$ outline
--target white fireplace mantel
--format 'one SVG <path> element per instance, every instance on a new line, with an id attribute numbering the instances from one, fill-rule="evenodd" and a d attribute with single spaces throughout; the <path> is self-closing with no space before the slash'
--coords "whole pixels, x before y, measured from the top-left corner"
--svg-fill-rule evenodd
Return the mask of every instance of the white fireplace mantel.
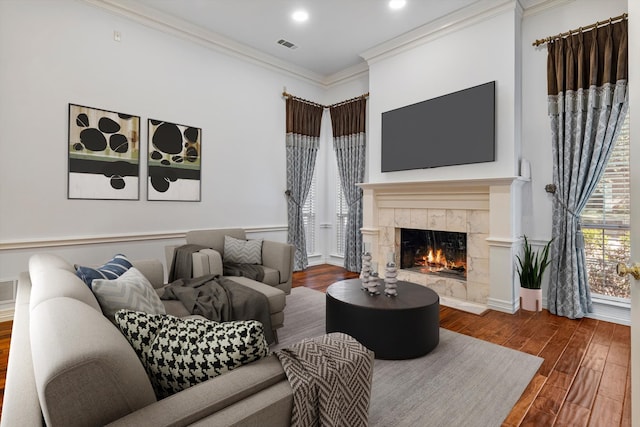
<path id="1" fill-rule="evenodd" d="M 451 188 L 465 188 L 484 187 L 494 185 L 510 185 L 514 182 L 526 182 L 530 179 L 514 176 L 509 177 L 487 178 L 481 178 L 458 180 L 444 180 L 422 181 L 386 182 L 381 182 L 359 183 L 358 186 L 364 189 L 375 189 L 380 191 L 400 189 L 406 191 L 428 188 L 434 189 Z"/>
<path id="2" fill-rule="evenodd" d="M 519 308 L 517 276 L 515 270 L 514 259 L 520 245 L 520 225 L 517 216 L 521 186 L 529 180 L 518 177 L 501 177 L 497 178 L 457 180 L 362 183 L 357 185 L 363 189 L 363 240 L 371 245 L 374 258 L 381 260 L 386 259 L 385 253 L 398 251 L 394 238 L 394 227 L 427 228 L 428 223 L 438 224 L 437 229 L 445 229 L 448 223 L 454 228 L 466 228 L 472 231 L 476 242 L 480 239 L 485 251 L 480 262 L 476 263 L 476 279 L 462 286 L 446 286 L 406 273 L 405 280 L 417 281 L 436 290 L 443 300 L 459 299 L 461 304 L 473 304 L 513 314 Z"/>

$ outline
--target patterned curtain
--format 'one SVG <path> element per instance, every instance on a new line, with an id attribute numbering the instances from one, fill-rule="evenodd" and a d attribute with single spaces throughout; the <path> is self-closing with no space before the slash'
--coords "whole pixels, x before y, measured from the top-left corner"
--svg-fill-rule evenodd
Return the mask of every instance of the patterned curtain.
<path id="1" fill-rule="evenodd" d="M 286 150 L 287 172 L 288 232 L 288 243 L 295 246 L 294 271 L 304 270 L 308 265 L 303 214 L 302 210 L 312 182 L 316 158 L 319 145 L 320 127 L 324 107 L 297 100 L 291 97 L 286 99 Z"/>
<path id="2" fill-rule="evenodd" d="M 357 272 L 361 271 L 362 243 L 361 229 L 363 224 L 363 212 L 362 189 L 355 185 L 364 181 L 365 168 L 366 140 L 365 136 L 366 98 L 362 98 L 329 108 L 332 122 L 334 148 L 336 155 L 339 173 L 346 202 L 348 206 L 348 212 L 345 233 L 345 243 L 344 266 L 348 271 Z"/>
<path id="3" fill-rule="evenodd" d="M 625 117 L 628 106 L 627 24 L 626 20 L 550 42 L 548 46 L 548 104 L 552 131 L 553 179 L 556 189 L 553 205 L 553 230 L 552 257 L 548 295 L 548 308 L 551 313 L 572 318 L 580 318 L 592 311 L 591 297 L 588 284 L 583 239 L 580 227 L 580 215 L 603 173 Z"/>

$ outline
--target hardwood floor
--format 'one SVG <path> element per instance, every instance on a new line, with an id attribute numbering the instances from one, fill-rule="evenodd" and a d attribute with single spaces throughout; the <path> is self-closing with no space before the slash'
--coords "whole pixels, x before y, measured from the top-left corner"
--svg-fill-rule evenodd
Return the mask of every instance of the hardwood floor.
<path id="1" fill-rule="evenodd" d="M 479 316 L 442 306 L 439 314 L 441 327 L 500 345 L 539 356 L 545 361 L 503 424 L 504 427 L 527 426 L 591 426 L 602 427 L 631 425 L 630 391 L 630 327 L 591 319 L 573 320 L 553 315 L 546 310 L 540 313 L 521 311 L 513 315 L 492 311 Z M 359 276 L 334 266 L 322 265 L 309 268 L 303 272 L 294 272 L 294 286 L 304 286 L 323 291 L 335 281 Z"/>
<path id="2" fill-rule="evenodd" d="M 513 315 L 494 311 L 478 316 L 442 306 L 439 314 L 441 327 L 500 345 L 542 357 L 544 362 L 503 424 L 504 427 L 527 426 L 594 426 L 598 427 L 619 426 L 631 426 L 630 389 L 630 327 L 591 319 L 572 320 L 552 315 L 547 311 L 536 313 L 521 311 Z M 302 272 L 295 272 L 293 276 L 293 287 L 303 286 L 322 291 L 335 281 L 359 276 L 336 266 L 323 265 L 311 267 Z M 0 326 L 0 403 L 3 397 L 12 322 L 2 322 Z"/>
<path id="3" fill-rule="evenodd" d="M 1 404 L 3 399 L 6 375 L 11 333 L 12 325 L 12 320 L 7 322 L 1 322 L 0 325 L 0 418 L 1 416 Z"/>

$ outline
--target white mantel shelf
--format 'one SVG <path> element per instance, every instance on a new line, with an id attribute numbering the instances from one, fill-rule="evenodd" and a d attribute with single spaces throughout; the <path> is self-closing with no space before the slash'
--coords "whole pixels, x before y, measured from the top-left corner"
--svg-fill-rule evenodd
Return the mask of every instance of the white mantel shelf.
<path id="1" fill-rule="evenodd" d="M 427 187 L 447 189 L 465 187 L 483 187 L 497 185 L 509 185 L 514 182 L 528 182 L 530 179 L 517 176 L 511 176 L 509 177 L 485 178 L 481 178 L 458 180 L 413 181 L 397 182 L 380 182 L 358 183 L 356 185 L 363 189 L 383 190 L 396 190 L 400 189 L 404 191 L 410 191 L 413 189 L 423 189 Z"/>

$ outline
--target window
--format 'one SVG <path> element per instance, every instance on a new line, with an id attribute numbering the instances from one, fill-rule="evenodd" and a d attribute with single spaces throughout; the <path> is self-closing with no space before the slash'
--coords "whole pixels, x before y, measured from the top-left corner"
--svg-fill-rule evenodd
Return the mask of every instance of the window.
<path id="1" fill-rule="evenodd" d="M 336 252 L 340 255 L 344 255 L 345 249 L 346 228 L 348 209 L 339 173 L 336 171 Z"/>
<path id="2" fill-rule="evenodd" d="M 315 253 L 316 231 L 316 218 L 317 214 L 316 209 L 316 185 L 317 177 L 316 169 L 314 172 L 310 188 L 302 210 L 306 242 L 307 254 L 310 255 Z"/>
<path id="3" fill-rule="evenodd" d="M 589 285 L 592 293 L 608 297 L 630 299 L 630 280 L 628 276 L 620 277 L 616 274 L 616 263 L 621 262 L 627 262 L 630 256 L 630 178 L 629 171 L 630 165 L 629 124 L 628 114 L 605 170 L 604 174 L 590 198 L 582 214 L 582 229 L 584 236 Z"/>

